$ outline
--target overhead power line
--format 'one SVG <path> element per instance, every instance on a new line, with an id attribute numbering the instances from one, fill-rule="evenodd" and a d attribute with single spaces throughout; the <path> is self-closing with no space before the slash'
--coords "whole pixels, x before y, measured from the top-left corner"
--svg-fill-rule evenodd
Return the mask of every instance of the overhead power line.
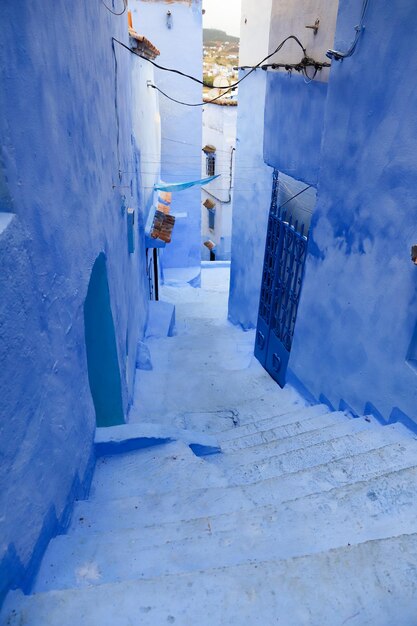
<path id="1" fill-rule="evenodd" d="M 270 58 L 278 52 L 279 52 L 286 42 L 293 39 L 301 48 L 305 57 L 306 57 L 306 50 L 300 40 L 294 35 L 290 35 L 280 43 L 276 49 L 257 64 L 251 68 L 253 71 L 258 68 Z M 195 77 L 179 70 L 165 67 L 158 64 L 154 61 L 143 56 L 139 55 L 156 67 L 161 70 L 171 72 L 186 77 L 203 86 L 211 88 L 211 84 L 206 83 Z M 218 87 L 215 88 L 229 90 L 235 88 L 244 80 L 248 77 L 251 72 L 249 73 L 231 85 Z"/>
<path id="2" fill-rule="evenodd" d="M 218 96 L 212 99 L 197 103 L 189 103 L 181 101 L 170 96 L 154 84 L 150 83 L 149 82 L 148 86 L 156 90 L 170 100 L 181 105 L 191 107 L 197 107 L 206 105 L 206 104 L 214 102 L 224 97 L 231 89 L 230 87 L 225 93 L 222 93 Z"/>
<path id="3" fill-rule="evenodd" d="M 206 104 L 214 102 L 222 98 L 247 78 L 257 69 L 273 56 L 279 52 L 288 41 L 293 40 L 299 45 L 304 55 L 301 61 L 297 64 L 295 64 L 293 69 L 300 68 L 298 71 L 302 71 L 305 77 L 311 81 L 315 78 L 317 71 L 323 67 L 330 65 L 327 63 L 320 63 L 307 56 L 306 49 L 296 35 L 289 35 L 278 45 L 276 49 L 254 66 L 250 68 L 250 71 L 237 81 L 231 85 L 217 88 L 225 91 L 218 96 L 209 100 L 197 103 L 188 103 L 172 97 L 155 85 L 150 83 L 148 86 L 156 90 L 168 99 L 180 105 L 192 107 L 204 106 Z M 125 48 L 130 52 L 151 63 L 159 69 L 177 74 L 185 77 L 203 86 L 212 87 L 203 81 L 179 70 L 162 66 L 142 55 L 137 54 L 136 52 L 117 39 L 113 37 L 113 41 Z M 313 77 L 308 77 L 305 67 L 312 66 L 316 68 Z M 289 64 L 282 64 L 281 67 L 289 67 Z"/>

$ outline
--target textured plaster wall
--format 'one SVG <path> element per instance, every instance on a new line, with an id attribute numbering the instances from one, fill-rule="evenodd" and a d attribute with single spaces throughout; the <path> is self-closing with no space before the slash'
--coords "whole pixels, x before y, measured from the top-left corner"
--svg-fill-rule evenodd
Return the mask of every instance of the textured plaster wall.
<path id="1" fill-rule="evenodd" d="M 299 75 L 290 76 L 280 72 L 268 71 L 266 92 L 264 154 L 265 162 L 292 177 L 310 184 L 317 185 L 327 89 L 327 84 L 322 82 L 305 83 L 303 77 Z"/>
<path id="2" fill-rule="evenodd" d="M 145 223 L 154 198 L 153 185 L 159 181 L 161 166 L 161 118 L 159 108 L 159 96 L 157 92 L 147 86 L 148 81 L 154 82 L 154 68 L 149 62 L 138 57 L 132 57 L 131 61 L 132 69 L 132 99 L 133 115 L 132 122 L 135 141 L 135 155 L 137 160 L 135 164 L 138 172 L 137 183 L 140 196 L 140 207 L 143 219 Z"/>
<path id="3" fill-rule="evenodd" d="M 295 72 L 291 75 L 284 70 L 268 70 L 265 115 L 264 157 L 268 164 L 297 179 L 313 185 L 317 185 L 321 144 L 327 89 L 328 70 L 324 69 L 317 74 L 315 81 L 309 83 L 302 75 Z M 269 39 L 269 53 L 273 52 L 282 41 L 291 34 L 297 36 L 305 48 L 309 57 L 321 62 L 328 62 L 325 53 L 333 44 L 338 3 L 337 0 L 289 0 L 282 2 L 273 1 L 272 6 Z M 294 40 L 290 40 L 267 62 L 297 63 L 303 58 L 303 51 Z M 316 36 L 313 30 L 306 29 L 306 25 L 313 25 L 319 18 L 319 28 Z M 310 67 L 308 71 L 310 76 L 314 71 Z"/>
<path id="4" fill-rule="evenodd" d="M 308 56 L 322 62 L 327 61 L 326 51 L 333 46 L 338 6 L 338 0 L 272 0 L 268 52 L 272 53 L 284 39 L 291 35 L 296 35 L 306 49 Z M 300 61 L 303 55 L 303 51 L 295 40 L 289 40 L 280 51 L 273 56 L 268 62 L 279 62 L 296 63 Z M 323 69 L 317 76 L 318 81 L 327 81 L 329 69 Z M 313 26 L 318 18 L 319 22 L 317 33 L 305 26 Z"/>
<path id="5" fill-rule="evenodd" d="M 144 0 L 132 0 L 129 4 L 136 30 L 151 40 L 161 53 L 157 59 L 158 63 L 164 66 L 177 69 L 197 77 L 202 76 L 202 16 L 201 1 L 167 3 L 163 1 L 151 2 Z M 202 114 L 201 107 L 185 107 L 169 100 L 160 95 L 162 146 L 162 162 L 161 175 L 163 180 L 169 182 L 198 179 L 200 175 L 202 130 Z M 164 267 L 184 267 L 200 265 L 201 216 L 200 201 L 200 189 L 196 187 L 173 195 L 171 213 L 187 213 L 186 217 L 178 218 L 174 229 L 172 242 L 163 251 L 162 260 Z M 155 82 L 164 92 L 179 100 L 192 103 L 202 102 L 202 87 L 190 80 L 171 73 L 155 69 Z M 172 29 L 167 28 L 167 10 L 172 14 Z M 149 159 L 142 158 L 142 171 L 148 171 Z"/>
<path id="6" fill-rule="evenodd" d="M 322 393 L 337 407 L 342 398 L 358 412 L 374 407 L 385 419 L 395 419 L 403 413 L 417 421 L 417 373 L 405 362 L 417 320 L 417 273 L 409 258 L 411 245 L 417 241 L 416 211 L 417 133 L 415 76 L 417 68 L 415 41 L 416 7 L 412 0 L 396 0 L 395 5 L 370 2 L 366 19 L 366 29 L 353 56 L 332 67 L 329 84 L 317 204 L 305 279 L 290 362 L 293 371 L 317 398 Z M 362 2 L 340 2 L 335 47 L 346 49 L 352 41 Z"/>
<path id="7" fill-rule="evenodd" d="M 208 104 L 203 108 L 203 145 L 210 144 L 216 146 L 216 160 L 215 173 L 220 175 L 220 177 L 202 188 L 201 201 L 209 198 L 216 203 L 215 212 L 215 226 L 214 231 L 209 229 L 208 220 L 208 209 L 202 205 L 202 243 L 208 239 L 212 239 L 216 244 L 216 260 L 230 260 L 231 250 L 232 215 L 234 154 L 236 139 L 237 106 Z M 209 260 L 209 250 L 202 245 L 202 259 Z M 206 159 L 203 153 L 202 164 L 202 176 L 206 176 Z"/>
<path id="8" fill-rule="evenodd" d="M 0 582 L 0 597 L 9 586 L 27 585 L 50 535 L 67 522 L 72 498 L 87 488 L 92 465 L 92 442 L 95 425 L 95 414 L 88 381 L 84 331 L 83 306 L 94 261 L 101 252 L 105 253 L 121 380 L 123 409 L 127 414 L 133 391 L 137 340 L 143 335 L 147 312 L 147 295 L 145 287 L 141 211 L 137 211 L 134 254 L 128 254 L 126 206 L 138 208 L 138 176 L 134 174 L 140 138 L 134 136 L 131 114 L 131 55 L 122 48 L 115 48 L 117 75 L 111 35 L 127 43 L 126 16 L 115 18 L 99 2 L 61 1 L 35 4 L 26 0 L 0 4 L 1 54 L 0 71 L 1 209 L 12 214 L 0 213 L 0 373 Z"/>
<path id="9" fill-rule="evenodd" d="M 266 72 L 258 70 L 239 85 L 239 93 L 233 206 L 230 289 L 228 315 L 230 320 L 246 329 L 256 327 L 267 221 L 272 185 L 272 170 L 264 163 L 263 154 L 264 113 L 266 80 Z M 254 4 L 251 0 L 244 0 L 242 4 L 240 52 L 239 64 L 254 65 L 267 55 L 271 5 L 271 0 L 263 0 Z M 245 74 L 241 70 L 240 77 Z"/>

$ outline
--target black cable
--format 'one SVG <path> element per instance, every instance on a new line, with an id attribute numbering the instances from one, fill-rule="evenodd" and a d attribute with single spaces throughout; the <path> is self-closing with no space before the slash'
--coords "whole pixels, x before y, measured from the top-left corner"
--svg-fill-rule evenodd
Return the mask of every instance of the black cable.
<path id="1" fill-rule="evenodd" d="M 331 59 L 337 61 L 342 60 L 349 57 L 353 55 L 361 35 L 364 29 L 364 20 L 369 1 L 370 0 L 363 0 L 363 3 L 361 13 L 360 22 L 355 28 L 356 33 L 353 41 L 349 49 L 345 52 L 340 51 L 331 49 L 327 51 L 326 56 Z"/>
<path id="2" fill-rule="evenodd" d="M 256 65 L 252 67 L 250 71 L 244 76 L 233 84 L 226 87 L 220 87 L 217 89 L 225 89 L 226 91 L 215 98 L 198 103 L 187 103 L 176 99 L 170 96 L 154 84 L 149 84 L 150 87 L 155 89 L 165 97 L 170 100 L 180 105 L 192 107 L 204 106 L 206 104 L 214 102 L 222 98 L 249 76 L 270 58 L 280 51 L 287 41 L 294 40 L 302 49 L 304 56 L 300 63 L 300 67 L 304 67 L 303 62 L 308 61 L 317 65 L 318 63 L 306 56 L 306 50 L 299 39 L 294 35 L 288 35 L 278 46 L 273 52 L 268 55 Z M 209 86 L 202 81 L 180 71 L 167 68 L 160 66 L 153 61 L 144 56 L 140 55 L 117 39 L 112 36 L 112 40 L 128 50 L 128 51 L 160 68 L 161 69 L 179 74 L 189 78 L 194 81 L 204 86 Z M 313 79 L 317 72 L 316 70 Z"/>
<path id="3" fill-rule="evenodd" d="M 169 96 L 159 88 L 156 85 L 150 84 L 148 86 L 155 89 L 167 98 L 172 101 L 179 104 L 186 106 L 194 107 L 199 106 L 204 106 L 205 104 L 213 102 L 221 98 L 230 91 L 233 87 L 226 87 L 227 91 L 221 94 L 215 98 L 211 100 L 204 102 L 194 104 L 188 103 L 183 102 Z M 116 42 L 124 48 L 136 56 L 138 56 L 143 59 L 149 61 L 153 63 L 151 60 L 141 55 L 136 54 L 133 50 L 121 42 L 117 38 L 112 37 L 113 42 Z M 187 75 L 184 75 L 194 80 L 201 83 L 199 80 Z M 175 70 L 171 70 L 179 73 L 181 72 Z"/>
<path id="4" fill-rule="evenodd" d="M 319 69 L 315 68 L 313 76 L 311 78 L 308 74 L 307 69 L 305 66 L 302 71 L 304 77 L 304 81 L 306 84 L 310 84 L 315 78 L 317 74 L 318 70 Z"/>
<path id="5" fill-rule="evenodd" d="M 250 75 L 251 72 L 257 69 L 266 61 L 278 52 L 279 52 L 284 45 L 287 41 L 292 39 L 296 41 L 301 48 L 306 58 L 306 50 L 298 38 L 294 35 L 290 35 L 280 43 L 278 47 L 270 54 L 261 61 L 256 65 L 252 67 L 250 72 L 234 83 L 228 86 L 218 87 L 218 89 L 231 89 L 237 86 Z M 207 87 L 211 87 L 213 86 L 188 74 L 175 69 L 165 67 L 158 64 L 154 61 L 145 57 L 141 57 L 148 61 L 153 65 L 159 69 L 177 74 L 186 77 L 203 86 Z"/>
<path id="6" fill-rule="evenodd" d="M 301 48 L 306 59 L 306 50 L 299 39 L 294 35 L 290 35 L 282 41 L 276 49 L 257 64 L 251 68 L 251 71 L 236 82 L 228 86 L 218 87 L 218 89 L 222 89 L 229 90 L 234 88 L 240 84 L 244 80 L 254 71 L 260 67 L 266 61 L 280 51 L 287 41 L 294 40 Z M 132 49 L 113 37 L 112 39 L 132 53 L 149 62 L 159 69 L 177 74 L 190 79 L 199 84 L 206 87 L 212 88 L 212 85 L 205 82 L 179 70 L 165 67 L 146 57 L 136 53 Z"/>
<path id="7" fill-rule="evenodd" d="M 313 59 L 308 57 L 304 57 L 299 63 L 275 63 L 265 64 L 261 65 L 260 69 L 265 70 L 270 69 L 277 69 L 281 68 L 286 70 L 290 72 L 294 70 L 300 72 L 302 72 L 305 68 L 310 67 L 314 67 L 318 71 L 331 66 L 330 62 L 318 62 Z M 241 66 L 233 69 L 237 69 L 246 70 L 253 69 L 254 66 Z"/>
<path id="8" fill-rule="evenodd" d="M 104 0 L 101 0 L 102 3 L 109 12 L 116 16 L 120 16 L 124 14 L 126 12 L 127 8 L 127 0 L 123 0 L 123 3 L 124 7 L 122 12 L 116 12 L 111 9 L 105 4 Z"/>
<path id="9" fill-rule="evenodd" d="M 215 98 L 198 103 L 187 103 L 176 99 L 170 96 L 163 91 L 155 85 L 149 84 L 148 86 L 156 90 L 163 95 L 168 99 L 176 103 L 186 106 L 190 107 L 194 107 L 203 106 L 209 103 L 215 102 L 217 100 L 224 97 L 228 92 L 223 93 L 216 97 Z M 229 88 L 229 92 L 230 90 L 232 88 Z"/>

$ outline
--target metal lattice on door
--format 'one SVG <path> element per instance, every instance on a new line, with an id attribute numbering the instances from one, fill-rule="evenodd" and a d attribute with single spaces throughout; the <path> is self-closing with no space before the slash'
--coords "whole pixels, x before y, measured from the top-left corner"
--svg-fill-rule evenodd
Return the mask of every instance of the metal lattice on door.
<path id="1" fill-rule="evenodd" d="M 292 342 L 303 277 L 307 251 L 308 233 L 304 235 L 305 225 L 297 220 L 293 221 L 292 214 L 278 205 L 278 171 L 275 170 L 273 176 L 272 195 L 268 223 L 260 299 L 255 346 L 255 356 L 280 386 L 284 386 L 286 373 Z"/>

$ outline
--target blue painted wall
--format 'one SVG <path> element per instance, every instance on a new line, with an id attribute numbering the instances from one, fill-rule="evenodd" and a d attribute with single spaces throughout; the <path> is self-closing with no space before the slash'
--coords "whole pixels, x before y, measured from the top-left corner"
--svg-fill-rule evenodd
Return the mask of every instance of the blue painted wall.
<path id="1" fill-rule="evenodd" d="M 327 89 L 327 83 L 316 81 L 306 84 L 304 78 L 298 74 L 290 75 L 286 73 L 274 71 L 267 71 L 267 86 L 265 106 L 265 120 L 264 153 L 265 162 L 292 177 L 310 184 L 317 185 Z"/>
<path id="2" fill-rule="evenodd" d="M 256 324 L 259 304 L 259 297 L 265 242 L 266 230 L 272 187 L 272 170 L 263 162 L 263 139 L 266 72 L 258 70 L 239 86 L 239 95 L 233 204 L 230 289 L 228 314 L 231 322 L 241 325 L 244 329 L 254 328 Z"/>
<path id="3" fill-rule="evenodd" d="M 159 95 L 156 90 L 148 88 L 147 82 L 155 82 L 154 67 L 147 61 L 136 56 L 131 58 L 132 74 L 132 108 L 134 113 L 132 121 L 135 152 L 135 164 L 136 174 L 136 183 L 140 199 L 140 218 L 145 224 L 154 200 L 153 186 L 160 180 L 161 160 L 161 124 L 159 106 Z M 134 21 L 133 27 L 137 26 Z M 130 55 L 126 50 L 125 54 Z"/>
<path id="4" fill-rule="evenodd" d="M 405 413 L 417 422 L 417 373 L 406 361 L 417 318 L 417 271 L 410 261 L 410 245 L 417 242 L 416 201 L 417 152 L 416 147 L 417 130 L 415 77 L 417 69 L 415 46 L 416 7 L 414 0 L 397 0 L 393 3 L 370 2 L 366 19 L 366 28 L 354 55 L 341 63 L 333 63 L 329 84 L 317 203 L 305 279 L 290 362 L 291 369 L 317 397 L 323 394 L 337 407 L 342 398 L 358 412 L 374 407 L 386 420 Z M 341 0 L 334 47 L 346 49 L 353 37 L 362 2 Z M 317 158 L 315 152 L 310 154 L 312 162 Z"/>
<path id="5" fill-rule="evenodd" d="M 0 478 L 0 598 L 9 586 L 27 584 L 52 533 L 66 524 L 74 496 L 82 496 L 88 486 L 93 462 L 92 449 L 95 415 L 88 379 L 83 309 L 93 265 L 100 252 L 106 255 L 109 288 L 121 382 L 123 411 L 126 415 L 132 397 L 137 341 L 143 334 L 147 311 L 147 292 L 145 288 L 143 230 L 140 226 L 142 209 L 138 204 L 139 178 L 134 172 L 140 149 L 140 137 L 135 136 L 132 120 L 132 55 L 122 49 L 112 49 L 112 35 L 128 43 L 126 15 L 116 18 L 99 2 L 55 0 L 44 4 L 18 0 L 0 4 L 0 84 L 0 136 L 2 149 L 0 164 L 0 209 L 13 215 L 0 214 L 0 448 L 1 461 Z M 136 207 L 135 254 L 127 253 L 127 206 Z"/>
<path id="6" fill-rule="evenodd" d="M 193 0 L 189 2 L 174 2 L 139 0 L 133 0 L 128 4 L 132 12 L 134 25 L 138 32 L 145 34 L 161 52 L 156 61 L 163 66 L 177 69 L 197 77 L 202 77 L 202 15 L 201 0 Z M 202 137 L 202 116 L 201 107 L 185 107 L 168 100 L 161 95 L 160 99 L 162 140 L 161 176 L 165 182 L 200 179 Z M 179 218 L 175 225 L 172 242 L 166 247 L 161 255 L 163 266 L 168 267 L 179 267 L 200 266 L 200 237 L 201 227 L 200 188 L 196 187 L 173 195 L 171 209 L 172 214 L 187 212 L 187 218 Z M 195 82 L 171 73 L 155 69 L 155 84 L 169 95 L 179 100 L 193 103 L 202 102 L 202 87 Z M 167 10 L 172 13 L 172 29 L 167 28 Z M 143 157 L 142 162 L 143 171 L 147 171 L 150 159 Z"/>

